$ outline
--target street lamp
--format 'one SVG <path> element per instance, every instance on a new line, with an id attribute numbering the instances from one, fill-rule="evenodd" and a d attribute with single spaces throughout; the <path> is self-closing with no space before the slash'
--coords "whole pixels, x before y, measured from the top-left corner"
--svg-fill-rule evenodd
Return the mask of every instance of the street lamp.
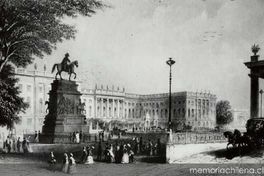
<path id="1" fill-rule="evenodd" d="M 261 90 L 259 92 L 261 96 L 261 97 L 260 101 L 261 99 L 260 108 L 260 115 L 262 118 L 262 95 L 264 92 L 261 88 Z"/>
<path id="2" fill-rule="evenodd" d="M 168 126 L 168 130 L 170 130 L 172 126 L 171 117 L 171 83 L 172 79 L 171 70 L 172 65 L 176 62 L 173 60 L 171 59 L 173 58 L 168 58 L 170 59 L 165 62 L 170 66 L 169 81 L 169 113 Z"/>

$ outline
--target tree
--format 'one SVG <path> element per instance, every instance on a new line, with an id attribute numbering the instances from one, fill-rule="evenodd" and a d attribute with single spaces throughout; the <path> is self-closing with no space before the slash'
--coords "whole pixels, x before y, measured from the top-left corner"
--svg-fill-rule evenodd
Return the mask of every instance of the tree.
<path id="1" fill-rule="evenodd" d="M 74 38 L 76 33 L 74 26 L 64 23 L 63 20 L 66 17 L 71 17 L 75 18 L 79 15 L 90 16 L 95 13 L 96 9 L 104 7 L 103 3 L 97 0 L 0 0 L 0 73 L 2 72 L 3 68 L 8 62 L 12 62 L 16 66 L 20 66 L 24 67 L 32 62 L 35 56 L 42 58 L 46 54 L 51 54 L 52 50 L 56 48 L 57 43 L 66 40 Z"/>
<path id="2" fill-rule="evenodd" d="M 233 114 L 232 114 L 230 102 L 225 100 L 226 101 L 221 101 L 217 102 L 216 107 L 216 120 L 217 124 L 221 127 L 227 124 L 228 124 L 233 121 Z"/>
<path id="3" fill-rule="evenodd" d="M 1 73 L 0 76 L 0 126 L 7 126 L 8 128 L 12 128 L 15 122 L 16 123 L 20 121 L 20 119 L 17 113 L 24 112 L 25 112 L 25 110 L 28 106 L 28 104 L 23 102 L 23 98 L 19 97 L 19 89 L 16 85 L 18 79 L 15 79 L 14 76 L 12 67 L 10 65 L 6 65 L 3 69 L 2 75 Z"/>

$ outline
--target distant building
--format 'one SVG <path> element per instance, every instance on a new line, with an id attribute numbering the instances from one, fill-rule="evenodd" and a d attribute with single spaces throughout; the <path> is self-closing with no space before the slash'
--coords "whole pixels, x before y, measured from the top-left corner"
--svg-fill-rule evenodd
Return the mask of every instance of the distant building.
<path id="1" fill-rule="evenodd" d="M 161 94 L 143 95 L 125 93 L 124 89 L 120 90 L 101 86 L 99 89 L 96 85 L 95 89 L 82 89 L 83 94 L 82 99 L 86 104 L 86 113 L 87 118 L 98 118 L 108 122 L 116 120 L 127 122 L 127 127 L 130 129 L 134 127 L 141 129 L 159 128 L 163 129 L 167 128 L 169 111 L 168 107 L 168 93 Z M 215 116 L 216 96 L 209 93 L 181 92 L 172 93 L 172 121 L 175 130 L 181 130 L 188 127 L 192 129 L 198 129 L 205 128 L 214 129 L 216 121 Z"/>
<path id="2" fill-rule="evenodd" d="M 82 94 L 82 102 L 84 102 L 86 106 L 85 114 L 87 119 L 100 119 L 105 122 L 110 123 L 118 121 L 123 123 L 126 129 L 149 130 L 158 128 L 163 129 L 167 129 L 169 111 L 168 100 L 169 93 L 145 95 L 126 93 L 124 88 L 120 89 L 119 87 L 98 86 L 96 85 L 94 89 L 88 89 L 84 88 L 79 85 L 79 89 Z M 49 96 L 48 94 L 51 88 L 51 84 L 54 80 L 54 76 L 47 73 L 45 68 L 40 71 L 36 69 L 32 71 L 28 71 L 17 67 L 15 74 L 19 80 L 18 84 L 21 94 L 25 101 L 29 103 L 29 108 L 27 109 L 25 114 L 19 114 L 22 118 L 21 123 L 15 125 L 15 132 L 20 134 L 25 133 L 31 133 L 42 129 L 45 116 L 47 114 L 45 102 L 49 100 Z M 188 92 L 180 92 L 172 93 L 172 116 L 173 128 L 176 130 L 181 130 L 185 128 L 194 129 L 202 129 L 200 128 L 213 129 L 215 126 L 215 114 L 216 96 L 210 93 Z M 93 128 L 97 128 L 95 124 L 92 124 Z"/>
<path id="3" fill-rule="evenodd" d="M 230 129 L 237 129 L 242 131 L 246 131 L 246 123 L 249 118 L 250 120 L 250 115 L 249 110 L 245 109 L 234 109 L 232 110 L 233 116 L 233 121 L 228 125 L 226 126 Z"/>
<path id="4" fill-rule="evenodd" d="M 45 102 L 48 101 L 49 97 L 48 93 L 51 88 L 51 82 L 52 82 L 54 78 L 55 77 L 47 73 L 45 69 L 42 71 L 37 70 L 35 65 L 35 70 L 31 71 L 21 68 L 17 68 L 15 71 L 15 76 L 19 79 L 18 86 L 21 92 L 20 96 L 24 98 L 24 101 L 28 103 L 29 105 L 28 110 L 27 108 L 26 113 L 22 113 L 19 115 L 23 118 L 21 118 L 21 122 L 15 126 L 16 133 L 29 133 L 43 129 L 42 128 L 42 127 L 46 113 L 46 107 Z"/>

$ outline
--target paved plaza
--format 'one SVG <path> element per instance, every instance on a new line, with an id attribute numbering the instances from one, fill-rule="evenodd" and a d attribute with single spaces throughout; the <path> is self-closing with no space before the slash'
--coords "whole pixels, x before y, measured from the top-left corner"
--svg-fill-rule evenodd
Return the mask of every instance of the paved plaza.
<path id="1" fill-rule="evenodd" d="M 189 175 L 216 175 L 215 173 L 205 174 L 191 173 L 190 169 L 197 168 L 207 168 L 211 169 L 232 168 L 234 169 L 232 175 L 238 174 L 239 168 L 240 170 L 248 173 L 244 175 L 259 175 L 264 174 L 264 167 L 262 167 L 264 162 L 263 155 L 263 150 L 259 150 L 258 152 L 252 152 L 255 154 L 248 153 L 241 156 L 234 156 L 231 158 L 226 158 L 226 150 L 223 149 L 210 152 L 196 154 L 178 161 L 178 164 L 173 164 L 157 163 L 157 160 L 149 158 L 145 156 L 136 156 L 136 163 L 126 164 L 117 164 L 113 163 L 97 162 L 91 165 L 77 164 L 77 172 L 73 175 L 80 176 L 88 175 L 91 176 L 162 176 Z M 6 176 L 41 176 L 52 175 L 57 176 L 64 175 L 68 175 L 60 171 L 61 165 L 60 160 L 58 163 L 54 172 L 50 169 L 45 157 L 36 157 L 28 155 L 28 156 L 21 154 L 0 154 L 0 175 Z M 256 172 L 257 168 L 262 174 L 248 174 L 250 172 Z M 217 175 L 226 175 L 226 174 L 217 173 Z"/>

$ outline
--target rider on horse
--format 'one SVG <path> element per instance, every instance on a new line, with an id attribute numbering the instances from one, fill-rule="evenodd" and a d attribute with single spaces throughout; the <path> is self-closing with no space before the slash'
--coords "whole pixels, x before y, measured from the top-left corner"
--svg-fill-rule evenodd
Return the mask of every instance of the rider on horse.
<path id="1" fill-rule="evenodd" d="M 69 53 L 66 53 L 64 58 L 63 59 L 61 63 L 62 65 L 62 70 L 67 70 L 68 68 L 68 66 L 70 63 L 71 62 L 69 58 Z"/>

